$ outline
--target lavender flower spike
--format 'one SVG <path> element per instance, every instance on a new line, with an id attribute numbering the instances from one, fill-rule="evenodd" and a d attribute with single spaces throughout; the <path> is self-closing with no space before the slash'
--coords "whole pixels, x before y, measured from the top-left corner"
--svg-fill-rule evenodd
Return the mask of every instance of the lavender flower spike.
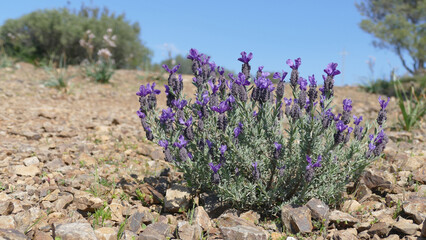
<path id="1" fill-rule="evenodd" d="M 251 53 L 249 53 L 248 57 L 247 54 L 244 50 L 242 53 L 241 51 L 241 56 L 243 56 L 237 59 L 242 62 L 247 64 L 253 57 L 253 54 Z"/>
<path id="2" fill-rule="evenodd" d="M 178 142 L 176 142 L 172 145 L 179 148 L 180 149 L 186 147 L 187 143 L 188 143 L 185 139 L 183 135 L 180 135 L 179 139 L 178 137 Z"/>
<path id="3" fill-rule="evenodd" d="M 329 63 L 326 69 L 324 69 L 324 71 L 328 76 L 332 76 L 333 77 L 340 74 L 341 73 L 340 71 L 336 69 L 338 65 L 337 63 Z"/>
<path id="4" fill-rule="evenodd" d="M 252 164 L 252 165 L 254 169 L 253 169 L 252 173 L 254 180 L 258 180 L 260 177 L 260 172 L 258 168 L 258 164 L 259 163 L 255 162 L 253 163 Z"/>
<path id="5" fill-rule="evenodd" d="M 217 184 L 219 184 L 220 180 L 220 176 L 219 176 L 218 172 L 222 164 L 223 163 L 220 163 L 216 165 L 215 165 L 211 162 L 210 161 L 209 165 L 212 171 L 213 171 L 212 176 L 212 183 Z"/>
<path id="6" fill-rule="evenodd" d="M 167 140 L 160 140 L 158 143 L 159 145 L 165 149 L 167 149 L 169 144 Z"/>
<path id="7" fill-rule="evenodd" d="M 226 112 L 227 111 L 231 109 L 227 102 L 225 101 L 222 102 L 218 105 L 220 106 L 213 106 L 212 109 L 213 110 L 221 114 Z"/>
<path id="8" fill-rule="evenodd" d="M 294 70 L 297 70 L 298 68 L 301 64 L 301 58 L 297 58 L 297 60 L 296 58 L 294 63 L 291 59 L 289 59 L 286 61 L 287 65 Z"/>
<path id="9" fill-rule="evenodd" d="M 171 74 L 173 74 L 177 72 L 180 67 L 180 64 L 179 64 L 175 66 L 170 70 L 168 66 L 169 65 L 163 64 L 162 66 L 165 70 Z"/>
<path id="10" fill-rule="evenodd" d="M 386 108 L 389 102 L 390 98 L 388 97 L 387 101 L 381 99 L 381 96 L 379 96 L 379 101 L 381 108 L 378 114 L 377 121 L 377 122 L 381 127 L 383 124 L 385 120 L 386 122 L 387 118 L 387 113 Z"/>
<path id="11" fill-rule="evenodd" d="M 312 165 L 312 160 L 307 154 L 306 156 L 306 160 L 308 163 L 307 167 L 306 165 L 305 179 L 308 183 L 309 182 L 313 179 L 315 172 L 314 168 L 316 168 L 321 167 L 321 163 L 322 159 L 321 155 L 319 155 L 317 161 L 313 164 Z"/>

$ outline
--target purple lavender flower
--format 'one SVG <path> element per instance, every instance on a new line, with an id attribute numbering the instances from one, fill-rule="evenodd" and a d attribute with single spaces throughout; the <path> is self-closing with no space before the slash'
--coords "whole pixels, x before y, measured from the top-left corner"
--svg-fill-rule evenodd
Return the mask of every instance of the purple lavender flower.
<path id="1" fill-rule="evenodd" d="M 240 122 L 236 128 L 234 128 L 234 138 L 237 138 L 240 134 L 242 132 L 243 124 Z"/>
<path id="2" fill-rule="evenodd" d="M 222 156 L 224 154 L 227 149 L 227 145 L 221 145 L 220 149 L 219 149 Z"/>
<path id="3" fill-rule="evenodd" d="M 377 124 L 378 122 L 379 126 L 382 126 L 383 124 L 387 119 L 387 113 L 386 108 L 389 102 L 390 98 L 388 97 L 387 101 L 381 99 L 381 96 L 379 96 L 379 101 L 381 108 L 378 114 L 377 120 Z"/>
<path id="4" fill-rule="evenodd" d="M 183 135 L 180 135 L 178 139 L 178 142 L 176 142 L 172 145 L 179 148 L 180 149 L 186 147 L 187 143 L 188 143 L 185 139 Z"/>
<path id="5" fill-rule="evenodd" d="M 193 49 L 191 48 L 188 55 L 187 54 L 187 59 L 199 61 L 200 59 L 200 54 L 199 54 L 197 49 Z"/>
<path id="6" fill-rule="evenodd" d="M 301 76 L 298 80 L 298 84 L 300 85 L 300 90 L 305 91 L 307 90 L 307 84 L 308 86 L 307 80 L 302 77 Z"/>
<path id="7" fill-rule="evenodd" d="M 294 121 L 300 118 L 302 114 L 300 108 L 300 107 L 298 99 L 294 99 L 294 105 L 293 103 L 292 107 L 290 111 L 290 115 Z"/>
<path id="8" fill-rule="evenodd" d="M 252 173 L 254 180 L 256 180 L 260 179 L 260 172 L 258 168 L 258 164 L 257 161 L 253 163 L 252 162 L 253 169 Z"/>
<path id="9" fill-rule="evenodd" d="M 224 101 L 220 103 L 219 106 L 213 106 L 212 109 L 213 110 L 219 113 L 220 114 L 222 114 L 231 109 L 230 106 L 229 106 L 227 101 Z"/>
<path id="10" fill-rule="evenodd" d="M 273 76 L 274 79 L 280 79 L 280 80 L 277 85 L 276 96 L 277 101 L 281 100 L 283 98 L 284 94 L 285 85 L 284 84 L 285 81 L 284 80 L 288 72 L 282 71 L 282 75 L 281 77 L 280 73 L 276 72 Z"/>
<path id="11" fill-rule="evenodd" d="M 248 57 L 247 54 L 244 50 L 242 53 L 241 51 L 241 56 L 243 56 L 237 59 L 242 62 L 247 64 L 253 57 L 253 54 L 251 53 L 249 53 Z"/>
<path id="12" fill-rule="evenodd" d="M 147 86 L 141 85 L 138 92 L 135 94 L 141 97 L 144 97 L 150 94 L 151 94 L 152 91 L 150 86 L 149 85 L 148 83 Z"/>
<path id="13" fill-rule="evenodd" d="M 340 117 L 343 115 L 340 113 L 332 116 L 334 116 L 334 121 L 336 121 L 336 122 L 340 120 Z"/>
<path id="14" fill-rule="evenodd" d="M 167 140 L 160 140 L 158 143 L 159 145 L 165 149 L 167 149 L 169 144 Z"/>
<path id="15" fill-rule="evenodd" d="M 277 167 L 277 168 L 279 171 L 279 176 L 283 176 L 284 174 L 284 173 L 286 166 L 284 165 L 280 167 Z"/>
<path id="16" fill-rule="evenodd" d="M 212 183 L 217 184 L 220 182 L 220 177 L 218 173 L 218 172 L 222 165 L 222 163 L 220 163 L 216 165 L 215 165 L 211 162 L 210 161 L 209 165 L 212 171 L 213 171 L 212 176 Z"/>
<path id="17" fill-rule="evenodd" d="M 354 119 L 354 123 L 357 127 L 363 119 L 363 118 L 361 115 L 358 119 L 354 114 L 353 119 Z"/>
<path id="18" fill-rule="evenodd" d="M 182 110 L 183 110 L 183 108 L 187 105 L 187 101 L 183 99 L 181 100 L 175 100 L 174 99 L 173 104 L 177 109 Z"/>
<path id="19" fill-rule="evenodd" d="M 345 124 L 349 124 L 350 120 L 350 116 L 352 108 L 352 100 L 350 99 L 344 99 L 343 102 L 343 110 L 342 120 L 344 123 Z"/>
<path id="20" fill-rule="evenodd" d="M 335 144 L 338 144 L 344 142 L 345 138 L 345 136 L 343 132 L 345 130 L 349 127 L 348 126 L 344 124 L 345 123 L 341 120 L 339 120 L 336 124 L 336 128 L 337 130 L 335 134 L 334 133 Z"/>
<path id="21" fill-rule="evenodd" d="M 324 69 L 324 71 L 328 76 L 332 76 L 333 77 L 340 74 L 341 73 L 340 71 L 336 69 L 338 65 L 337 63 L 329 63 L 326 69 Z"/>
<path id="22" fill-rule="evenodd" d="M 345 143 L 349 142 L 350 138 L 350 134 L 352 133 L 354 129 L 352 127 L 348 127 L 347 133 L 346 133 L 344 141 Z"/>
<path id="23" fill-rule="evenodd" d="M 171 108 L 166 108 L 168 109 L 164 109 L 163 108 L 162 113 L 160 117 L 160 122 L 162 122 L 164 124 L 169 121 L 173 122 L 175 120 L 174 116 L 175 114 Z"/>
<path id="24" fill-rule="evenodd" d="M 306 156 L 306 160 L 308 163 L 307 167 L 306 165 L 305 180 L 308 182 L 310 182 L 313 178 L 315 174 L 315 168 L 321 167 L 321 163 L 322 159 L 321 155 L 319 155 L 317 161 L 313 164 L 312 165 L 312 160 L 307 154 Z"/>
<path id="25" fill-rule="evenodd" d="M 209 82 L 208 82 L 212 90 L 212 93 L 213 95 L 217 93 L 219 89 L 219 87 L 221 84 L 221 82 L 218 83 L 218 85 L 216 85 L 211 81 L 213 80 L 209 80 Z"/>
<path id="26" fill-rule="evenodd" d="M 323 114 L 322 119 L 322 124 L 324 129 L 327 129 L 333 120 L 334 119 L 334 115 L 331 111 L 331 109 L 329 109 Z"/>
<path id="27" fill-rule="evenodd" d="M 255 79 L 254 82 L 256 85 L 256 87 L 253 91 L 251 96 L 253 100 L 258 101 L 261 103 L 265 103 L 267 101 L 271 99 L 271 93 L 274 89 L 272 81 L 268 78 L 267 77 L 271 74 L 267 72 L 263 72 L 260 77 Z"/>
<path id="28" fill-rule="evenodd" d="M 310 83 L 309 88 L 308 95 L 310 102 L 311 106 L 314 103 L 317 98 L 317 92 L 316 87 L 317 89 L 317 83 L 313 74 L 312 76 L 308 76 L 308 79 Z"/>
<path id="29" fill-rule="evenodd" d="M 258 77 L 262 76 L 264 66 L 259 66 L 256 74 L 256 78 L 260 78 Z"/>
<path id="30" fill-rule="evenodd" d="M 186 121 L 185 121 L 181 118 L 179 119 L 179 123 L 186 126 L 187 127 L 191 126 L 191 125 L 193 121 L 193 119 L 191 115 L 190 118 Z"/>
<path id="31" fill-rule="evenodd" d="M 218 73 L 221 75 L 223 75 L 225 71 L 223 67 L 218 66 L 217 69 Z"/>
<path id="32" fill-rule="evenodd" d="M 285 115 L 288 116 L 289 116 L 291 108 L 290 106 L 291 106 L 292 101 L 291 97 L 290 99 L 288 99 L 284 97 L 284 101 L 286 105 L 285 108 Z"/>
<path id="33" fill-rule="evenodd" d="M 136 112 L 139 118 L 144 119 L 145 119 L 146 115 L 142 112 L 140 110 L 136 110 L 138 111 Z"/>
<path id="34" fill-rule="evenodd" d="M 290 68 L 294 70 L 298 70 L 298 69 L 301 64 L 301 58 L 297 58 L 297 60 L 296 58 L 294 63 L 291 59 L 289 59 L 286 61 L 287 65 L 289 65 Z"/>
<path id="35" fill-rule="evenodd" d="M 173 74 L 177 72 L 180 67 L 180 64 L 179 64 L 175 66 L 170 70 L 170 69 L 167 64 L 163 64 L 162 66 L 165 70 L 171 74 Z"/>
<path id="36" fill-rule="evenodd" d="M 282 145 L 277 142 L 274 142 L 275 147 L 274 156 L 275 159 L 279 159 L 282 147 Z"/>

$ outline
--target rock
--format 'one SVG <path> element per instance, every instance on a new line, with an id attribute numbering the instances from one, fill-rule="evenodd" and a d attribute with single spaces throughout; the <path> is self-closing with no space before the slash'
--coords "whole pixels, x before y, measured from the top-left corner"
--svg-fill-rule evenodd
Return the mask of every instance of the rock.
<path id="1" fill-rule="evenodd" d="M 0 228 L 0 239 L 9 240 L 28 240 L 27 236 L 20 232 L 14 229 L 6 229 Z"/>
<path id="2" fill-rule="evenodd" d="M 53 240 L 53 238 L 50 233 L 45 232 L 41 231 L 36 231 L 34 235 L 34 236 L 33 240 Z"/>
<path id="3" fill-rule="evenodd" d="M 422 237 L 426 237 L 426 220 L 424 220 L 422 225 L 424 226 L 422 226 L 421 235 Z"/>
<path id="4" fill-rule="evenodd" d="M 122 205 L 120 200 L 116 199 L 113 199 L 111 203 L 110 202 L 109 207 L 111 211 L 111 220 L 116 222 L 120 223 L 124 221 L 123 214 L 123 205 Z"/>
<path id="5" fill-rule="evenodd" d="M 0 228 L 3 229 L 15 229 L 16 227 L 16 223 L 13 217 L 14 216 L 0 216 Z"/>
<path id="6" fill-rule="evenodd" d="M 382 239 L 385 240 L 400 240 L 399 236 L 396 234 L 392 234 L 387 237 Z"/>
<path id="7" fill-rule="evenodd" d="M 355 200 L 348 200 L 344 202 L 342 209 L 342 211 L 349 213 L 358 211 L 359 210 L 362 208 L 362 205 Z"/>
<path id="8" fill-rule="evenodd" d="M 95 232 L 94 232 L 92 227 L 89 223 L 85 223 L 75 222 L 77 223 L 72 223 L 60 224 L 56 226 L 55 227 L 55 237 L 59 237 L 63 240 L 97 240 Z"/>
<path id="9" fill-rule="evenodd" d="M 398 167 L 401 169 L 407 171 L 412 172 L 423 167 L 425 164 L 425 160 L 424 156 L 410 156 L 406 161 L 402 161 L 402 164 Z"/>
<path id="10" fill-rule="evenodd" d="M 229 206 L 228 205 L 224 205 L 220 200 L 218 196 L 213 193 L 204 193 L 200 195 L 200 200 L 202 205 L 203 205 L 205 210 L 211 218 L 215 218 L 222 214 L 225 210 L 229 208 Z"/>
<path id="11" fill-rule="evenodd" d="M 333 240 L 358 240 L 357 235 L 352 232 L 353 231 L 343 230 L 339 230 L 341 231 L 336 231 L 333 235 Z"/>
<path id="12" fill-rule="evenodd" d="M 2 216 L 11 214 L 14 208 L 14 206 L 12 202 L 10 201 L 0 201 L 0 216 Z"/>
<path id="13" fill-rule="evenodd" d="M 78 210 L 94 212 L 97 209 L 103 207 L 103 200 L 97 197 L 95 197 L 89 193 L 84 191 L 76 191 L 76 192 L 74 196 L 74 202 Z"/>
<path id="14" fill-rule="evenodd" d="M 240 215 L 240 218 L 242 218 L 248 221 L 254 223 L 252 224 L 257 224 L 259 223 L 260 215 L 257 213 L 251 210 L 246 212 L 245 212 Z"/>
<path id="15" fill-rule="evenodd" d="M 95 230 L 95 234 L 97 238 L 97 240 L 116 240 L 117 238 L 117 232 L 114 228 L 108 227 L 103 227 Z"/>
<path id="16" fill-rule="evenodd" d="M 97 163 L 96 159 L 93 157 L 85 153 L 81 153 L 79 157 L 79 162 L 81 162 L 88 166 L 95 166 Z"/>
<path id="17" fill-rule="evenodd" d="M 255 227 L 256 226 L 252 223 L 235 215 L 231 213 L 224 213 L 216 219 L 217 226 L 222 227 L 231 227 L 243 225 Z"/>
<path id="18" fill-rule="evenodd" d="M 391 182 L 386 180 L 384 177 L 378 174 L 370 172 L 371 171 L 365 171 L 365 172 L 362 176 L 362 178 L 364 182 L 368 188 L 374 191 L 379 191 L 385 189 L 390 190 L 392 186 Z"/>
<path id="19" fill-rule="evenodd" d="M 398 232 L 407 235 L 414 235 L 418 229 L 419 228 L 418 225 L 414 224 L 410 221 L 399 217 L 399 220 L 393 225 L 393 229 Z"/>
<path id="20" fill-rule="evenodd" d="M 47 201 L 52 202 L 57 200 L 59 195 L 60 191 L 59 189 L 55 189 L 55 190 L 51 192 L 42 199 L 42 201 Z"/>
<path id="21" fill-rule="evenodd" d="M 61 211 L 61 210 L 66 208 L 73 200 L 74 198 L 72 194 L 68 193 L 62 193 L 58 199 L 55 203 L 55 208 L 57 211 Z"/>
<path id="22" fill-rule="evenodd" d="M 144 200 L 149 204 L 150 204 L 154 203 L 157 204 L 165 202 L 164 201 L 164 196 L 150 185 L 146 183 L 140 187 L 140 191 L 148 197 Z"/>
<path id="23" fill-rule="evenodd" d="M 199 206 L 194 209 L 193 221 L 195 225 L 199 225 L 203 230 L 207 232 L 213 227 L 210 219 L 207 213 L 202 206 Z"/>
<path id="24" fill-rule="evenodd" d="M 121 240 L 133 240 L 138 239 L 137 233 L 136 235 L 135 233 L 130 231 L 131 230 L 124 230 L 124 231 L 120 239 Z"/>
<path id="25" fill-rule="evenodd" d="M 386 237 L 389 233 L 391 229 L 391 228 L 387 223 L 383 222 L 378 222 L 374 224 L 373 224 L 369 230 L 368 229 L 368 234 L 372 236 L 376 234 L 381 237 Z"/>
<path id="26" fill-rule="evenodd" d="M 188 206 L 191 195 L 189 189 L 183 186 L 179 185 L 174 185 L 169 189 L 167 189 L 166 194 L 164 201 L 164 204 L 165 212 L 169 212 L 171 213 L 175 212 L 184 211 Z"/>
<path id="27" fill-rule="evenodd" d="M 408 215 L 411 218 L 418 224 L 420 224 L 425 220 L 426 216 L 426 197 L 416 197 L 409 199 L 402 204 L 402 208 L 404 213 Z"/>
<path id="28" fill-rule="evenodd" d="M 418 169 L 414 171 L 413 171 L 412 175 L 413 173 L 413 178 L 414 180 L 423 184 L 426 184 L 426 166 L 422 166 L 424 167 Z"/>
<path id="29" fill-rule="evenodd" d="M 372 193 L 372 192 L 364 183 L 360 183 L 360 184 L 357 189 L 355 193 L 355 195 L 356 199 L 360 200 L 364 198 L 365 196 L 373 194 Z"/>
<path id="30" fill-rule="evenodd" d="M 340 229 L 354 226 L 356 224 L 360 221 L 349 214 L 336 210 L 335 210 L 331 212 L 329 217 L 330 221 L 330 223 L 334 224 Z"/>
<path id="31" fill-rule="evenodd" d="M 286 205 L 281 208 L 281 215 L 282 221 L 287 230 L 291 231 L 293 233 L 307 233 L 311 232 L 313 228 L 311 220 L 311 212 L 308 207 L 304 206 L 302 207 L 298 207 L 294 208 L 289 205 Z"/>
<path id="32" fill-rule="evenodd" d="M 150 223 L 153 221 L 153 217 L 149 210 L 145 210 L 147 211 L 138 211 L 132 214 L 128 220 L 127 226 L 129 227 L 127 228 L 133 232 L 138 233 L 139 230 L 143 222 L 144 223 Z"/>
<path id="33" fill-rule="evenodd" d="M 229 227 L 220 227 L 220 230 L 223 235 L 225 239 L 242 240 L 267 240 L 269 236 L 268 235 L 267 233 L 260 228 L 250 226 L 240 225 L 239 226 Z"/>
<path id="34" fill-rule="evenodd" d="M 41 173 L 40 169 L 36 166 L 35 165 L 27 166 L 22 165 L 18 165 L 14 167 L 14 173 L 18 175 L 19 176 L 28 176 L 33 177 Z"/>
<path id="35" fill-rule="evenodd" d="M 33 157 L 32 157 L 24 159 L 23 163 L 24 163 L 25 166 L 37 165 L 38 166 L 40 162 L 38 158 L 35 156 Z"/>
<path id="36" fill-rule="evenodd" d="M 198 225 L 191 225 L 187 222 L 186 221 L 179 224 L 178 225 L 178 235 L 180 239 L 185 240 L 195 240 L 202 239 L 202 230 L 200 226 Z"/>
<path id="37" fill-rule="evenodd" d="M 149 155 L 151 159 L 156 160 L 164 160 L 165 157 L 164 156 L 163 150 L 161 148 L 157 148 L 152 151 L 151 151 Z"/>
<path id="38" fill-rule="evenodd" d="M 312 198 L 311 200 L 306 203 L 306 205 L 311 211 L 312 218 L 316 220 L 321 221 L 328 218 L 329 210 L 329 208 L 325 203 L 318 199 Z"/>
<path id="39" fill-rule="evenodd" d="M 170 233 L 170 228 L 168 224 L 158 222 L 156 223 L 155 223 L 148 225 L 144 231 L 140 234 L 138 239 L 141 240 L 164 240 Z"/>

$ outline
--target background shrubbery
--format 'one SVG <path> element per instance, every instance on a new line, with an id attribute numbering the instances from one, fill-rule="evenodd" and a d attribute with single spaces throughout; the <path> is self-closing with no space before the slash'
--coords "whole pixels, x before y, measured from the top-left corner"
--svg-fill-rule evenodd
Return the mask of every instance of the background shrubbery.
<path id="1" fill-rule="evenodd" d="M 103 41 L 102 37 L 108 28 L 111 28 L 117 37 L 116 47 L 111 51 L 117 68 L 134 68 L 146 62 L 150 62 L 151 51 L 145 47 L 139 38 L 140 28 L 138 23 L 131 23 L 125 20 L 125 14 L 117 15 L 110 13 L 106 7 L 102 11 L 98 8 L 89 8 L 84 6 L 78 11 L 71 11 L 67 8 L 47 10 L 39 10 L 23 16 L 18 19 L 8 19 L 0 29 L 0 37 L 4 42 L 4 49 L 7 54 L 22 60 L 34 63 L 47 63 L 51 60 L 59 61 L 61 54 L 67 55 L 67 64 L 80 64 L 87 56 L 85 49 L 80 46 L 79 41 L 83 36 L 86 30 L 90 30 L 96 37 L 93 41 L 95 51 L 103 47 Z M 14 39 L 10 38 L 9 33 L 13 34 Z"/>

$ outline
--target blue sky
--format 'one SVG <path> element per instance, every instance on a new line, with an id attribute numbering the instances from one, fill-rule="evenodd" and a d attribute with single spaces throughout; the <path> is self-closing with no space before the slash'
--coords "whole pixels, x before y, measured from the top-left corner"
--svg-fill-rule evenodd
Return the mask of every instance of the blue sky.
<path id="1" fill-rule="evenodd" d="M 401 75 L 406 73 L 397 56 L 392 51 L 374 48 L 371 43 L 374 38 L 360 29 L 358 25 L 362 18 L 355 7 L 354 0 L 336 0 L 262 1 L 241 0 L 227 1 L 176 1 L 154 0 L 147 1 L 125 0 L 118 1 L 108 0 L 93 0 L 89 1 L 71 0 L 16 0 L 12 3 L 2 4 L 0 10 L 0 25 L 10 18 L 17 18 L 38 9 L 66 7 L 79 9 L 82 3 L 88 6 L 108 7 L 110 11 L 117 13 L 125 13 L 128 21 L 140 23 L 141 29 L 141 38 L 144 44 L 154 51 L 153 62 L 159 62 L 167 58 L 167 51 L 171 50 L 174 55 L 179 54 L 186 55 L 191 47 L 211 56 L 213 61 L 234 71 L 240 71 L 241 64 L 237 60 L 241 51 L 253 52 L 254 57 L 251 63 L 253 71 L 262 64 L 268 71 L 291 71 L 285 62 L 288 58 L 294 59 L 301 56 L 302 64 L 299 69 L 303 77 L 314 74 L 319 81 L 328 62 L 337 62 L 343 74 L 336 77 L 336 85 L 360 84 L 372 75 L 366 62 L 371 57 L 375 58 L 374 76 L 389 78 L 391 68 L 396 68 L 397 74 Z"/>

